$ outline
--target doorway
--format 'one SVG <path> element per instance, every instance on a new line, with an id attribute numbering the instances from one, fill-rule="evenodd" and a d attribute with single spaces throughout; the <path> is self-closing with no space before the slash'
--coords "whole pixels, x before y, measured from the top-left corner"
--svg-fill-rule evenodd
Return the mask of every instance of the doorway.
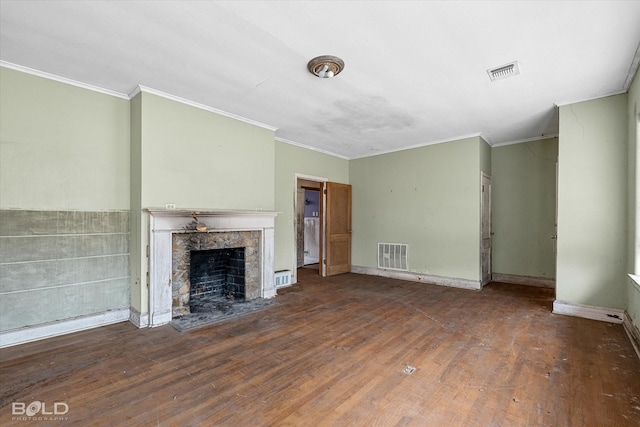
<path id="1" fill-rule="evenodd" d="M 323 202 L 322 191 L 322 186 L 328 180 L 325 178 L 315 177 L 296 174 L 295 222 L 296 244 L 296 269 L 303 268 L 312 268 L 317 270 L 318 274 L 322 274 L 320 267 L 320 262 L 322 258 L 323 236 L 323 223 L 322 206 Z"/>
<path id="2" fill-rule="evenodd" d="M 480 250 L 481 256 L 481 286 L 483 287 L 491 281 L 492 275 L 491 259 L 492 243 L 491 218 L 491 176 L 483 172 L 482 171 L 481 178 L 481 246 Z"/>
<path id="3" fill-rule="evenodd" d="M 300 268 L 312 268 L 317 269 L 319 275 L 326 276 L 350 272 L 351 268 L 351 185 L 347 184 L 333 183 L 323 178 L 305 176 L 296 174 L 295 220 L 296 246 L 296 258 L 295 262 L 296 270 Z"/>
<path id="4" fill-rule="evenodd" d="M 304 206 L 303 241 L 303 266 L 315 265 L 319 263 L 320 235 L 320 189 L 312 189 L 304 188 Z"/>

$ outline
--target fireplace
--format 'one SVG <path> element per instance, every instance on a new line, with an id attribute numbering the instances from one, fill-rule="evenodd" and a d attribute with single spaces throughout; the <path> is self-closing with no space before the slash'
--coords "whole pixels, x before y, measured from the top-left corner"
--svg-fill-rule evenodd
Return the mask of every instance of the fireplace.
<path id="1" fill-rule="evenodd" d="M 273 263 L 274 241 L 274 224 L 275 212 L 257 211 L 203 211 L 156 209 L 149 209 L 150 219 L 149 274 L 149 326 L 158 326 L 170 322 L 173 317 L 191 312 L 190 306 L 192 282 L 191 278 L 192 253 L 241 248 L 244 258 L 244 269 L 243 298 L 247 300 L 262 298 L 273 298 L 276 294 Z M 224 297 L 240 298 L 240 290 L 225 293 Z M 201 288 L 202 293 L 212 291 Z M 236 276 L 235 281 L 241 280 Z"/>
<path id="2" fill-rule="evenodd" d="M 202 299 L 227 299 L 236 300 L 245 298 L 245 248 L 228 248 L 197 251 L 191 251 L 190 258 L 190 272 L 189 277 L 190 281 L 189 304 L 190 310 L 194 313 L 197 300 Z"/>
<path id="3" fill-rule="evenodd" d="M 214 232 L 172 233 L 172 317 L 205 310 L 208 302 L 215 304 L 215 300 L 228 299 L 255 299 L 262 296 L 260 290 L 262 265 L 259 253 L 261 232 L 257 231 L 229 231 Z M 194 311 L 195 305 L 198 309 Z"/>

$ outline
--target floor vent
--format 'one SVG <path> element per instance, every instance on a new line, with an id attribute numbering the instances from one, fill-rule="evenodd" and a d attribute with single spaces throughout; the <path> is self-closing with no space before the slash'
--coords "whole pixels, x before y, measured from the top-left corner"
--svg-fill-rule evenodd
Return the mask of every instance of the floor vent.
<path id="1" fill-rule="evenodd" d="M 408 244 L 390 243 L 378 243 L 378 268 L 398 270 L 408 270 Z"/>
<path id="2" fill-rule="evenodd" d="M 291 271 L 287 270 L 282 270 L 284 271 L 279 271 L 275 272 L 275 284 L 276 288 L 287 286 L 290 286 L 292 277 Z"/>

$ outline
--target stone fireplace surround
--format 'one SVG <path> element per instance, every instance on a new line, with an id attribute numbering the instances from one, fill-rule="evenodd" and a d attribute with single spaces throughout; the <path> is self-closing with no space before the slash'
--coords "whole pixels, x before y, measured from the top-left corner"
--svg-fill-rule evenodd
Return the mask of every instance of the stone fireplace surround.
<path id="1" fill-rule="evenodd" d="M 207 242 L 212 242 L 212 246 L 217 246 L 213 242 L 220 242 L 221 238 L 205 236 L 211 233 L 226 233 L 227 238 L 237 232 L 257 232 L 257 247 L 255 247 L 255 254 L 260 263 L 260 270 L 257 274 L 258 283 L 252 296 L 270 299 L 276 295 L 274 280 L 274 225 L 276 212 L 266 211 L 227 210 L 223 211 L 196 209 L 146 209 L 149 214 L 150 235 L 149 240 L 149 326 L 159 326 L 170 322 L 173 316 L 172 310 L 173 300 L 174 261 L 173 257 L 174 241 L 173 237 L 177 234 L 188 234 L 187 240 L 194 240 L 205 243 L 198 246 L 198 250 L 213 249 L 218 247 L 207 247 Z"/>

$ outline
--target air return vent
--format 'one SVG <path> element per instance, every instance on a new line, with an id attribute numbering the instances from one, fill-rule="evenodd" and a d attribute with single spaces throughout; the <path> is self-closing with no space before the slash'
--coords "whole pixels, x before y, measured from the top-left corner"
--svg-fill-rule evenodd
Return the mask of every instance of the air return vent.
<path id="1" fill-rule="evenodd" d="M 516 61 L 511 63 L 503 65 L 502 66 L 487 70 L 487 72 L 491 80 L 494 81 L 506 78 L 520 74 L 520 70 L 519 63 Z"/>
<path id="2" fill-rule="evenodd" d="M 274 276 L 276 288 L 288 286 L 290 286 L 292 277 L 291 271 L 287 270 L 282 270 L 284 271 L 277 271 Z"/>
<path id="3" fill-rule="evenodd" d="M 378 243 L 378 268 L 401 270 L 408 270 L 408 244 L 390 243 Z"/>

